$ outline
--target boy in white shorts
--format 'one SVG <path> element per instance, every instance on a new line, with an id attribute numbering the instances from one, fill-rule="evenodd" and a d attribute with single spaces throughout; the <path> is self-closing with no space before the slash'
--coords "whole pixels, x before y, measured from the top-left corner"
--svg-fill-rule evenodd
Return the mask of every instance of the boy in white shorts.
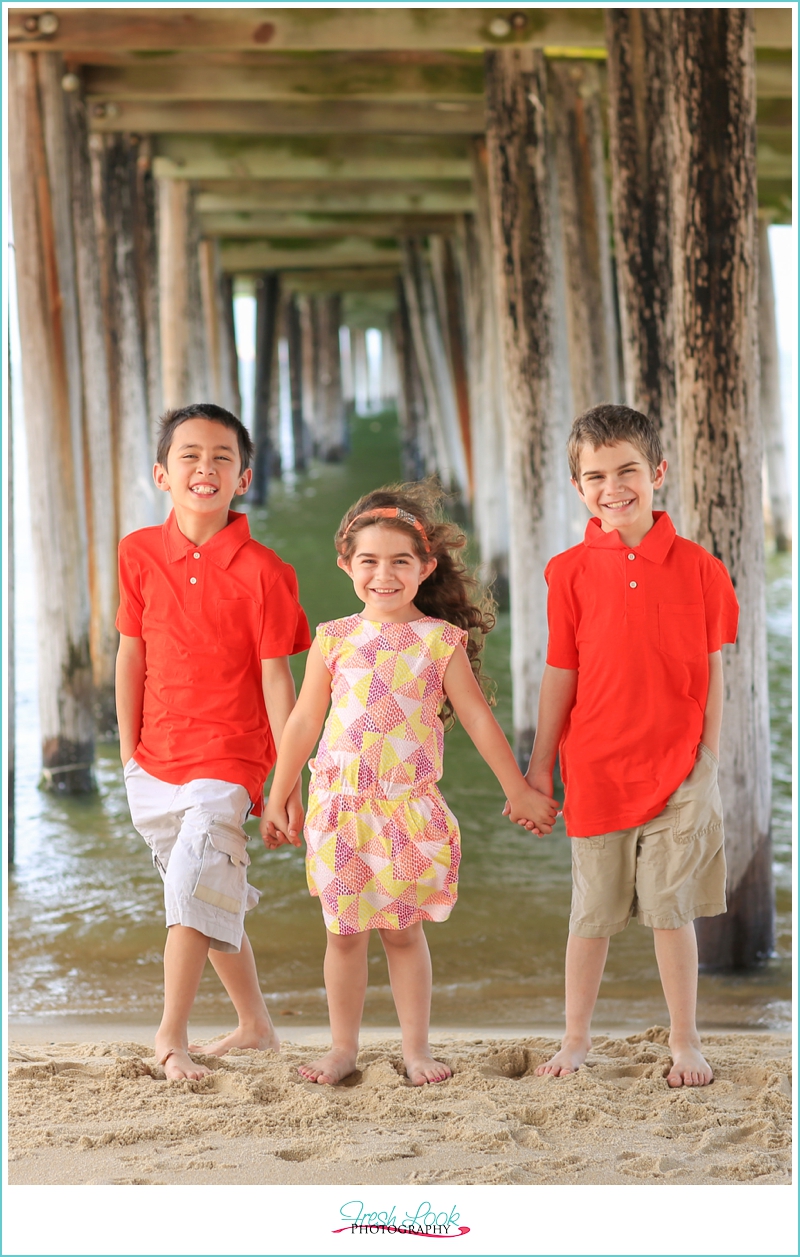
<path id="1" fill-rule="evenodd" d="M 217 405 L 197 403 L 162 417 L 154 476 L 157 487 L 171 495 L 173 509 L 165 524 L 131 533 L 120 542 L 120 606 L 116 690 L 121 756 L 133 823 L 149 845 L 164 883 L 166 922 L 164 1014 L 155 1040 L 156 1057 L 169 1079 L 199 1078 L 210 1071 L 189 1056 L 188 1022 L 206 960 L 210 959 L 238 1013 L 238 1030 L 201 1051 L 220 1055 L 235 1046 L 277 1050 L 279 1043 L 260 990 L 252 948 L 244 931 L 244 913 L 258 901 L 259 892 L 247 884 L 246 817 L 261 812 L 264 782 L 276 758 L 276 748 L 296 696 L 287 656 L 309 648 L 310 637 L 293 569 L 250 536 L 247 517 L 229 510 L 233 498 L 245 493 L 251 480 L 252 441 L 239 419 Z M 299 782 L 293 803 L 300 818 Z"/>

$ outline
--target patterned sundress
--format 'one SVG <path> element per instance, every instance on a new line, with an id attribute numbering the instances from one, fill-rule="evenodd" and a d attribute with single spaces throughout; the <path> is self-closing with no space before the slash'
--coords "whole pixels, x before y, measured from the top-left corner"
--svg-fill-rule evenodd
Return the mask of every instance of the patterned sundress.
<path id="1" fill-rule="evenodd" d="M 311 894 L 320 897 L 326 928 L 335 934 L 352 934 L 375 928 L 402 929 L 419 920 L 441 921 L 448 917 L 456 900 L 460 845 L 459 827 L 436 785 L 442 774 L 443 726 L 439 716 L 444 672 L 456 647 L 466 642 L 467 632 L 439 619 L 424 617 L 409 623 L 378 623 L 354 615 L 318 626 L 316 639 L 332 678 L 332 704 L 312 770 L 305 830 L 307 879 Z"/>

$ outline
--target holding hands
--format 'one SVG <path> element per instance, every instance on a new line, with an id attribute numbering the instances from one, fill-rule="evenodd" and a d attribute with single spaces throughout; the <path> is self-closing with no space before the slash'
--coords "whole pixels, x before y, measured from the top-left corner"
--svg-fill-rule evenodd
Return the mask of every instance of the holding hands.
<path id="1" fill-rule="evenodd" d="M 559 811 L 558 803 L 552 797 L 552 777 L 549 782 L 543 779 L 537 785 L 531 784 L 526 778 L 523 785 L 508 796 L 503 812 L 511 821 L 524 827 L 530 832 L 540 835 L 549 834 L 552 830 Z"/>
<path id="2" fill-rule="evenodd" d="M 282 845 L 292 845 L 299 848 L 302 844 L 302 833 L 304 817 L 300 783 L 299 779 L 285 803 L 280 803 L 273 789 L 266 804 L 260 823 L 261 836 L 267 850 L 273 850 Z"/>

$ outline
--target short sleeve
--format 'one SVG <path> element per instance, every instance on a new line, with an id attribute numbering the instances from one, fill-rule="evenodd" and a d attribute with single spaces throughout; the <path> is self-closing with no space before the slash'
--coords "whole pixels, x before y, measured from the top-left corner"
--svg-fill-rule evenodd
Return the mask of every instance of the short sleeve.
<path id="1" fill-rule="evenodd" d="M 709 583 L 703 590 L 708 654 L 719 651 L 723 643 L 734 643 L 737 635 L 739 612 L 739 606 L 728 571 L 720 561 L 715 560 L 715 573 Z"/>
<path id="2" fill-rule="evenodd" d="M 579 667 L 579 658 L 576 639 L 576 628 L 573 603 L 569 587 L 559 566 L 551 560 L 546 567 L 544 575 L 548 586 L 547 615 L 549 632 L 546 662 L 553 667 L 573 670 Z"/>
<path id="3" fill-rule="evenodd" d="M 297 654 L 309 648 L 311 640 L 307 619 L 299 602 L 297 578 L 293 568 L 287 564 L 281 564 L 280 572 L 265 594 L 259 645 L 259 657 L 264 660 Z"/>
<path id="4" fill-rule="evenodd" d="M 144 610 L 144 602 L 141 589 L 140 568 L 129 552 L 130 546 L 123 540 L 119 547 L 119 585 L 120 603 L 116 618 L 115 625 L 118 631 L 125 636 L 142 637 L 142 625 Z"/>

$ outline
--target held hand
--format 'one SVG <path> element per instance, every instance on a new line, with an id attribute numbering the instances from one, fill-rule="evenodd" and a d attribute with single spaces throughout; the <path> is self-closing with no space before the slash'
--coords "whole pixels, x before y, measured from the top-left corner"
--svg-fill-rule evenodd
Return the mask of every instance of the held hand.
<path id="1" fill-rule="evenodd" d="M 552 771 L 541 769 L 531 773 L 530 768 L 524 780 L 536 792 L 552 799 L 553 793 L 553 786 Z M 507 798 L 502 815 L 511 816 L 511 804 Z M 535 829 L 534 825 L 528 824 L 528 829 Z"/>
<path id="2" fill-rule="evenodd" d="M 287 805 L 282 807 L 269 800 L 260 823 L 260 830 L 263 842 L 268 850 L 273 850 L 282 845 L 288 844 L 299 846 L 301 841 L 297 836 L 296 824 L 291 823 Z"/>
<path id="3" fill-rule="evenodd" d="M 525 787 L 508 800 L 504 812 L 513 823 L 521 824 L 532 832 L 539 834 L 548 834 L 552 831 L 558 811 L 558 805 L 552 796 L 532 787 L 526 782 Z"/>

